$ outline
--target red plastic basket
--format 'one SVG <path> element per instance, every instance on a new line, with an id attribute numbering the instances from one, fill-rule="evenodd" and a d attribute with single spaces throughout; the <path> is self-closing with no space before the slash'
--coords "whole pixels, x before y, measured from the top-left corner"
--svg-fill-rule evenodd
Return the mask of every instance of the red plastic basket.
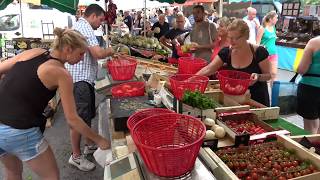
<path id="1" fill-rule="evenodd" d="M 174 58 L 168 58 L 168 63 L 173 64 L 178 64 L 178 59 Z"/>
<path id="2" fill-rule="evenodd" d="M 250 84 L 251 80 L 250 77 L 252 76 L 249 74 L 244 72 L 231 70 L 222 70 L 217 72 L 217 76 L 219 80 L 220 84 L 220 88 L 225 94 L 236 95 L 240 95 L 244 94 L 247 90 Z"/>
<path id="3" fill-rule="evenodd" d="M 180 57 L 178 61 L 178 74 L 195 74 L 200 70 L 207 65 L 207 61 L 200 58 L 190 57 Z"/>
<path id="4" fill-rule="evenodd" d="M 110 73 L 113 80 L 123 81 L 124 80 L 128 80 L 132 79 L 135 73 L 137 62 L 134 58 L 126 57 L 122 57 L 123 59 L 112 60 L 107 62 L 107 66 L 109 73 Z"/>
<path id="5" fill-rule="evenodd" d="M 209 79 L 209 78 L 205 76 L 201 76 L 189 74 L 177 74 L 175 75 L 174 75 L 169 78 L 171 87 L 171 90 L 176 98 L 179 100 L 182 100 L 184 93 L 187 90 L 194 91 L 198 90 L 203 93 L 204 93 L 205 90 L 207 86 Z"/>
<path id="6" fill-rule="evenodd" d="M 193 169 L 197 157 L 206 131 L 205 125 L 199 120 L 191 116 L 174 113 L 168 113 L 166 114 L 156 115 L 144 119 L 134 126 L 132 131 L 133 139 L 148 169 L 155 174 L 159 176 L 170 177 L 175 177 L 183 175 L 187 173 Z"/>
<path id="7" fill-rule="evenodd" d="M 115 97 L 128 97 L 143 96 L 144 94 L 145 88 L 145 84 L 142 82 L 126 82 L 128 83 L 123 83 L 119 85 L 112 87 L 111 92 L 112 96 Z"/>
<path id="8" fill-rule="evenodd" d="M 152 116 L 161 114 L 166 113 L 172 113 L 174 112 L 170 110 L 165 108 L 147 108 L 149 109 L 145 109 L 138 111 L 129 117 L 127 121 L 127 126 L 130 131 L 133 129 L 133 128 L 137 123 L 145 118 Z"/>
<path id="9" fill-rule="evenodd" d="M 192 53 L 184 53 L 182 50 L 181 46 L 176 46 L 177 54 L 179 57 L 191 57 L 192 55 Z"/>

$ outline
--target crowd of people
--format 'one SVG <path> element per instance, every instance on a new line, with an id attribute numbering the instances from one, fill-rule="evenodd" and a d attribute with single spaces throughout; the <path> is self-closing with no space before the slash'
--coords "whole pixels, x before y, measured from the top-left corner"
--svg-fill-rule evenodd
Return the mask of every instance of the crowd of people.
<path id="1" fill-rule="evenodd" d="M 92 119 L 95 115 L 95 103 L 94 82 L 96 78 L 98 66 L 97 60 L 111 56 L 115 53 L 112 48 L 103 48 L 96 37 L 94 31 L 100 27 L 105 18 L 105 12 L 99 5 L 93 4 L 87 7 L 82 17 L 74 24 L 73 29 L 64 29 L 56 28 L 54 32 L 56 36 L 51 50 L 36 49 L 28 50 L 0 64 L 0 77 L 2 77 L 0 87 L 0 159 L 4 166 L 5 178 L 10 179 L 22 179 L 22 161 L 27 163 L 42 179 L 59 179 L 59 171 L 51 149 L 43 135 L 45 120 L 42 113 L 49 100 L 59 91 L 67 123 L 70 127 L 71 148 L 72 152 L 68 162 L 83 171 L 89 171 L 95 168 L 95 164 L 86 159 L 85 155 L 90 154 L 99 147 L 104 150 L 110 147 L 110 142 L 90 129 Z M 279 17 L 275 11 L 268 12 L 261 24 L 256 16 L 256 10 L 250 7 L 247 11 L 247 16 L 242 19 L 226 17 L 217 18 L 214 11 L 207 13 L 202 5 L 195 5 L 192 10 L 192 14 L 187 17 L 176 8 L 172 10 L 168 8 L 163 12 L 160 8 L 148 18 L 148 22 L 144 24 L 142 11 L 123 12 L 124 22 L 128 27 L 130 32 L 142 34 L 145 25 L 147 33 L 151 31 L 159 41 L 173 50 L 172 58 L 179 58 L 176 48 L 184 43 L 192 43 L 194 56 L 206 60 L 209 64 L 199 71 L 198 75 L 210 76 L 220 69 L 225 69 L 241 71 L 251 74 L 251 81 L 250 91 L 252 99 L 270 107 L 268 81 L 271 86 L 277 75 L 277 51 L 275 46 L 276 36 L 275 25 Z M 320 38 L 316 37 L 308 42 L 302 59 L 297 71 L 304 75 L 299 85 L 298 94 L 298 113 L 304 118 L 305 128 L 313 133 L 320 133 L 320 92 L 319 70 L 320 62 Z M 84 153 L 80 150 L 81 135 L 85 137 Z"/>

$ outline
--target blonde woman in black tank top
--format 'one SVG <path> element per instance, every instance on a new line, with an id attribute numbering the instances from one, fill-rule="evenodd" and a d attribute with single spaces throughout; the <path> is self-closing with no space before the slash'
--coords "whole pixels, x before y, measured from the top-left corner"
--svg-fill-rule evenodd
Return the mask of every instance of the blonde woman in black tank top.
<path id="1" fill-rule="evenodd" d="M 56 89 L 59 93 L 68 125 L 93 141 L 102 149 L 108 149 L 111 143 L 90 129 L 78 115 L 76 110 L 73 93 L 73 85 L 72 78 L 68 71 L 63 67 L 65 63 L 73 64 L 77 63 L 82 59 L 87 46 L 86 40 L 82 35 L 75 31 L 56 28 L 54 32 L 57 35 L 51 52 L 41 49 L 34 49 L 26 51 L 0 64 L 0 73 L 5 75 L 0 84 L 0 160 L 4 166 L 5 179 L 22 179 L 22 160 L 42 179 L 59 180 L 59 172 L 52 150 L 44 138 L 40 129 L 43 129 L 45 122 L 42 113 L 48 102 L 55 94 Z"/>

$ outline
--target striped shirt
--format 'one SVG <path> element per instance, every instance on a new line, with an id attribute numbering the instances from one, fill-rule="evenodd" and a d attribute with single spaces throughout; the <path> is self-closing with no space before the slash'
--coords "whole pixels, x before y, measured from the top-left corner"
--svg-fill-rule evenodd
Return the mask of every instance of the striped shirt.
<path id="1" fill-rule="evenodd" d="M 71 73 L 73 80 L 74 83 L 81 81 L 85 81 L 93 85 L 97 77 L 98 65 L 97 61 L 95 60 L 88 50 L 87 50 L 85 54 L 84 55 L 84 59 L 78 63 L 73 65 L 67 64 L 65 66 L 70 73 Z M 87 20 L 83 18 L 81 18 L 75 23 L 73 28 L 78 31 L 84 36 L 86 37 L 89 47 L 95 46 L 99 46 L 99 44 L 94 34 L 94 30 L 93 29 Z"/>

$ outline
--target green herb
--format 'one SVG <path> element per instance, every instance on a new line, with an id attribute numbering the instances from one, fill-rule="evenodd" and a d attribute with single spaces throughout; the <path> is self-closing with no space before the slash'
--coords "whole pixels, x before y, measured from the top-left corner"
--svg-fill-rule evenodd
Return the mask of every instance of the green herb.
<path id="1" fill-rule="evenodd" d="M 208 109 L 213 109 L 219 107 L 221 107 L 221 105 L 212 99 L 202 94 L 201 92 L 197 91 L 191 92 L 193 91 L 185 91 L 182 102 L 193 107 L 198 108 L 203 110 Z"/>

